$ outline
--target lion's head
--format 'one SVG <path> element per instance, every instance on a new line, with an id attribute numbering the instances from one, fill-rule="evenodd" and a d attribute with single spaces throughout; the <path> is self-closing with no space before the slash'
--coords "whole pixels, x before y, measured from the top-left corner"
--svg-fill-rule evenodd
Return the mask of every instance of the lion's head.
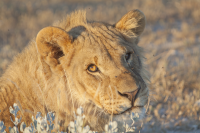
<path id="1" fill-rule="evenodd" d="M 61 106 L 71 106 L 71 109 L 81 106 L 85 108 L 91 108 L 88 114 L 91 115 L 91 112 L 100 112 L 106 115 L 120 116 L 128 112 L 137 112 L 140 114 L 144 114 L 144 106 L 147 104 L 148 100 L 149 91 L 147 87 L 147 83 L 148 77 L 144 69 L 142 50 L 138 45 L 139 38 L 145 27 L 145 16 L 140 10 L 132 10 L 125 15 L 114 25 L 100 22 L 86 21 L 85 12 L 79 11 L 72 14 L 67 19 L 55 24 L 55 27 L 46 27 L 39 32 L 36 39 L 37 47 L 38 51 L 39 51 L 44 70 L 47 77 L 55 76 L 63 78 L 64 89 L 61 89 L 61 93 L 69 93 L 65 96 L 66 100 Z"/>

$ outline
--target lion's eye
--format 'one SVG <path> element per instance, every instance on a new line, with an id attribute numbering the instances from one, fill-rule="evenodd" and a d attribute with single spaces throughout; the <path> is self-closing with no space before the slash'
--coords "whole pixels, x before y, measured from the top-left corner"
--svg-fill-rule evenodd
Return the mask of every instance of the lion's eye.
<path id="1" fill-rule="evenodd" d="M 90 72 L 97 72 L 98 71 L 98 67 L 97 66 L 92 64 L 92 65 L 89 66 L 88 69 Z"/>
<path id="2" fill-rule="evenodd" d="M 125 56 L 126 61 L 128 61 L 131 55 L 131 53 L 127 53 Z"/>

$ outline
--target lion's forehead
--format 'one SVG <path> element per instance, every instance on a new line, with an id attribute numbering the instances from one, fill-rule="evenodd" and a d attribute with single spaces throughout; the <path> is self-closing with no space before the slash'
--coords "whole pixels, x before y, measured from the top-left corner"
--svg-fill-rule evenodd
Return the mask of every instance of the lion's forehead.
<path id="1" fill-rule="evenodd" d="M 116 56 L 124 54 L 127 50 L 127 46 L 128 46 L 126 41 L 120 33 L 119 31 L 110 26 L 100 25 L 102 26 L 91 27 L 85 31 L 80 34 L 78 38 L 77 36 L 77 41 L 76 41 L 80 47 L 81 50 L 90 53 L 95 53 L 100 54 L 101 57 L 104 57 L 108 55 L 109 53 L 109 56 Z M 130 46 L 129 47 L 130 49 Z"/>
<path id="2" fill-rule="evenodd" d="M 83 58 L 83 61 L 87 61 L 89 62 L 93 61 L 98 60 L 98 66 L 99 65 L 103 63 L 104 64 L 113 64 L 115 62 L 120 62 L 122 56 L 125 52 L 126 51 L 124 47 L 118 44 L 115 44 L 116 46 L 119 45 L 118 47 L 112 47 L 111 43 L 119 43 L 117 42 L 106 42 L 106 40 L 99 39 L 99 41 L 95 42 L 88 43 L 86 42 L 81 48 L 78 56 L 82 56 L 80 57 Z M 93 64 L 95 64 L 97 65 L 96 63 Z M 90 40 L 92 40 L 91 38 Z"/>
<path id="3" fill-rule="evenodd" d="M 125 69 L 124 62 L 124 57 L 127 52 L 134 48 L 131 44 L 124 39 L 121 33 L 112 27 L 110 26 L 101 25 L 99 26 L 95 26 L 88 28 L 77 37 L 75 41 L 77 48 L 76 54 L 77 58 L 81 58 L 81 61 L 84 66 L 87 66 L 91 64 L 95 64 L 99 67 L 103 67 L 105 71 L 109 69 L 107 68 Z"/>

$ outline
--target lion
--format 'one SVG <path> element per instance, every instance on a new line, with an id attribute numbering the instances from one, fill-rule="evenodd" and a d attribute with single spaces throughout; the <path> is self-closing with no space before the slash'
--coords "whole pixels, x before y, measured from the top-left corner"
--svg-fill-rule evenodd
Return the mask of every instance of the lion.
<path id="1" fill-rule="evenodd" d="M 123 117 L 125 121 L 131 118 L 125 117 L 132 112 L 138 113 L 141 117 L 145 115 L 145 108 L 148 102 L 149 94 L 148 84 L 149 78 L 143 62 L 144 58 L 142 48 L 138 46 L 139 38 L 145 27 L 145 16 L 140 10 L 133 10 L 126 13 L 116 24 L 110 24 L 102 22 L 90 21 L 86 20 L 86 11 L 75 11 L 62 20 L 55 23 L 51 26 L 43 28 L 24 50 L 14 58 L 14 60 L 0 79 L 0 120 L 4 121 L 6 127 L 13 126 L 13 124 L 10 120 L 10 116 L 9 107 L 16 103 L 19 105 L 20 109 L 19 115 L 22 116 L 22 121 L 28 123 L 32 122 L 31 117 L 38 112 L 44 114 L 50 111 L 54 111 L 63 128 L 67 128 L 70 121 L 74 120 L 74 113 L 78 107 L 83 106 L 85 118 L 87 124 L 96 131 L 104 131 L 104 125 L 111 119 L 121 122 Z"/>

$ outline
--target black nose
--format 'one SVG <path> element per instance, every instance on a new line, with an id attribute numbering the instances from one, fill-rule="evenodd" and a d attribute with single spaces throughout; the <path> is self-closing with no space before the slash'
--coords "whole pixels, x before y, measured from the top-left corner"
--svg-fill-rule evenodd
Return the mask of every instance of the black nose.
<path id="1" fill-rule="evenodd" d="M 120 95 L 123 96 L 127 97 L 131 102 L 132 104 L 132 106 L 134 106 L 134 102 L 136 98 L 138 93 L 139 93 L 140 87 L 136 90 L 131 92 L 127 92 L 123 93 L 123 94 L 119 92 Z"/>

